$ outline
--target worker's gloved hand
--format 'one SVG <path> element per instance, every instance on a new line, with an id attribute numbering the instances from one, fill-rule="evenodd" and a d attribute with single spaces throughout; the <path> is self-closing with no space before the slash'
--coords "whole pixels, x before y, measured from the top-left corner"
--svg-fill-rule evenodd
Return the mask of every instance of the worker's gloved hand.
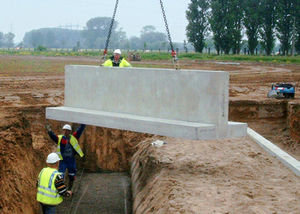
<path id="1" fill-rule="evenodd" d="M 48 123 L 45 127 L 48 132 L 52 131 L 52 130 L 49 124 Z"/>

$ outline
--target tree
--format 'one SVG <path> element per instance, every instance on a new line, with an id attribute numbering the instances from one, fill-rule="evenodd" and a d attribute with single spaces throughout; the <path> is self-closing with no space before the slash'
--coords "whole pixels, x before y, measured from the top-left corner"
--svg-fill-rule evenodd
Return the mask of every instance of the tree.
<path id="1" fill-rule="evenodd" d="M 210 21 L 211 26 L 214 36 L 215 45 L 218 55 L 220 50 L 225 51 L 225 54 L 229 54 L 232 47 L 234 53 L 239 52 L 241 40 L 241 19 L 240 12 L 237 11 L 240 6 L 240 0 L 211 0 L 211 13 L 212 13 Z"/>
<path id="2" fill-rule="evenodd" d="M 105 44 L 106 38 L 108 34 L 109 29 L 111 22 L 111 18 L 107 17 L 97 17 L 89 20 L 86 24 L 86 30 L 84 30 L 83 35 L 85 39 L 85 43 L 88 48 L 103 48 Z M 112 34 L 115 32 L 118 25 L 118 21 L 115 21 L 113 26 L 112 29 Z"/>
<path id="3" fill-rule="evenodd" d="M 143 27 L 141 31 L 141 34 L 146 34 L 150 33 L 155 32 L 156 28 L 155 30 L 155 26 L 149 25 L 147 25 Z"/>
<path id="4" fill-rule="evenodd" d="M 261 27 L 259 31 L 259 32 L 261 39 L 261 45 L 264 50 L 265 50 L 266 54 L 266 55 L 270 55 L 274 47 L 275 38 L 274 37 L 274 30 L 276 23 L 276 14 L 277 0 L 261 0 L 260 14 L 261 18 Z"/>
<path id="5" fill-rule="evenodd" d="M 225 48 L 224 44 L 230 44 L 231 41 L 230 38 L 224 36 L 229 35 L 225 33 L 225 24 L 222 22 L 225 21 L 225 12 L 226 14 L 225 2 L 220 0 L 211 0 L 211 15 L 209 20 L 213 34 L 214 44 L 218 55 L 219 55 L 221 50 Z"/>
<path id="6" fill-rule="evenodd" d="M 163 33 L 154 31 L 156 30 L 154 26 L 148 25 L 146 27 L 145 25 L 141 31 L 140 40 L 140 42 L 145 46 L 142 48 L 147 49 L 154 49 L 158 50 L 160 47 L 162 42 L 166 42 L 167 40 L 166 35 Z M 146 47 L 145 45 L 146 43 Z"/>
<path id="7" fill-rule="evenodd" d="M 85 43 L 86 47 L 91 48 L 104 48 L 111 22 L 111 18 L 107 17 L 97 17 L 89 20 L 86 24 L 86 30 L 83 31 L 82 35 L 85 41 Z M 120 48 L 123 44 L 124 40 L 124 36 L 126 41 L 126 33 L 122 31 L 122 29 L 117 30 L 118 25 L 118 21 L 114 21 L 110 37 L 110 40 L 109 47 L 114 48 Z"/>
<path id="8" fill-rule="evenodd" d="M 14 39 L 15 35 L 13 33 L 9 32 L 10 33 L 4 34 L 4 39 L 3 37 L 4 42 L 3 42 L 5 47 L 12 48 L 10 47 L 14 47 Z"/>
<path id="9" fill-rule="evenodd" d="M 47 48 L 50 48 L 55 47 L 55 35 L 53 31 L 49 30 L 50 31 L 46 32 L 44 44 Z"/>
<path id="10" fill-rule="evenodd" d="M 295 0 L 278 0 L 277 11 L 277 25 L 276 23 L 277 37 L 281 44 L 282 55 L 287 55 L 289 50 L 291 46 L 293 28 L 294 24 L 294 14 Z"/>
<path id="11" fill-rule="evenodd" d="M 295 30 L 296 30 L 295 35 L 296 39 L 295 37 L 296 42 L 295 47 L 299 55 L 300 53 L 300 1 L 296 1 L 294 17 L 295 21 Z"/>
<path id="12" fill-rule="evenodd" d="M 243 11 L 242 0 L 230 0 L 229 3 L 230 6 L 229 9 L 228 19 L 229 27 L 230 34 L 232 34 L 232 51 L 234 54 L 238 54 L 240 53 L 242 37 L 242 27 Z"/>
<path id="13" fill-rule="evenodd" d="M 4 45 L 4 35 L 1 31 L 0 33 L 0 47 L 3 47 Z"/>
<path id="14" fill-rule="evenodd" d="M 40 28 L 42 29 L 33 30 L 29 32 L 26 33 L 23 39 L 24 48 L 25 47 L 31 47 L 35 48 L 39 45 L 49 48 L 71 48 L 75 47 L 78 41 L 82 44 L 84 40 L 82 37 L 81 32 L 80 30 L 75 30 L 56 28 Z"/>
<path id="15" fill-rule="evenodd" d="M 30 38 L 28 39 L 30 44 L 33 48 L 37 48 L 38 46 L 43 44 L 43 36 L 41 32 L 37 30 L 33 30 L 32 33 L 31 31 L 28 37 Z M 27 34 L 26 36 L 27 32 L 25 35 L 26 38 Z"/>
<path id="16" fill-rule="evenodd" d="M 258 43 L 258 33 L 260 25 L 261 20 L 260 17 L 260 11 L 257 9 L 261 7 L 261 0 L 246 0 L 244 4 L 244 14 L 243 23 L 246 29 L 246 33 L 248 38 L 248 47 L 251 54 L 252 55 L 253 55 L 256 47 L 257 47 Z"/>
<path id="17" fill-rule="evenodd" d="M 193 44 L 194 47 L 196 52 L 198 52 L 202 53 L 203 49 L 205 45 L 205 37 L 208 30 L 209 22 L 208 23 L 209 5 L 209 1 L 207 0 L 191 0 L 191 2 L 188 7 L 188 10 L 186 11 L 186 15 L 188 22 L 186 29 L 188 41 Z"/>
<path id="18" fill-rule="evenodd" d="M 133 36 L 134 37 L 130 37 L 129 42 L 129 44 L 130 48 L 135 50 L 142 49 L 141 47 L 142 45 L 141 41 L 139 37 Z"/>
<path id="19" fill-rule="evenodd" d="M 187 44 L 186 40 L 184 40 L 183 45 L 184 50 L 187 54 L 188 51 Z"/>

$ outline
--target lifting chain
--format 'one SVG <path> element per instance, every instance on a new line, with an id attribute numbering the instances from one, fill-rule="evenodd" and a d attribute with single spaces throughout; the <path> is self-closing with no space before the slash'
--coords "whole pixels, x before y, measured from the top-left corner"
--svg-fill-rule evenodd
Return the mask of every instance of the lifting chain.
<path id="1" fill-rule="evenodd" d="M 110 25 L 107 38 L 106 40 L 105 47 L 102 58 L 102 60 L 106 60 L 107 55 L 107 51 L 110 39 L 113 26 L 115 18 L 115 16 L 117 11 L 119 0 L 116 0 L 115 6 L 113 14 Z"/>
<path id="2" fill-rule="evenodd" d="M 166 16 L 164 6 L 162 0 L 160 0 L 160 3 L 163 15 L 165 25 L 166 29 L 169 42 L 172 52 L 173 62 L 174 68 L 177 70 L 181 69 L 180 68 L 178 60 L 176 50 L 175 52 L 171 37 L 168 25 Z"/>

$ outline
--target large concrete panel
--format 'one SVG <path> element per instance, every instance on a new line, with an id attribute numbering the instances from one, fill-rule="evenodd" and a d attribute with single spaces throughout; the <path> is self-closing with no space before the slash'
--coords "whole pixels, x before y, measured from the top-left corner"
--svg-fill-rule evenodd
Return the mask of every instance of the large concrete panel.
<path id="1" fill-rule="evenodd" d="M 95 66 L 87 66 L 74 65 L 70 66 L 66 66 L 65 77 L 65 109 L 47 108 L 46 113 L 47 118 L 75 122 L 80 122 L 85 117 L 90 119 L 84 122 L 89 124 L 149 133 L 162 135 L 195 139 L 209 139 L 229 136 L 227 134 L 232 134 L 236 136 L 245 136 L 245 125 L 239 124 L 228 126 L 228 92 L 229 76 L 227 72 L 215 71 L 184 70 L 178 71 L 167 69 L 125 68 L 110 68 Z M 71 118 L 77 115 L 75 120 L 71 120 Z M 98 118 L 101 122 L 94 121 Z M 63 116 L 65 111 L 67 116 Z M 109 124 L 104 121 L 110 121 Z"/>
<path id="2" fill-rule="evenodd" d="M 228 87 L 229 77 L 227 72 L 186 70 L 177 71 L 169 69 L 118 68 L 110 68 L 94 66 L 66 66 L 65 102 L 65 106 L 79 108 L 112 112 L 132 114 L 149 117 L 187 121 L 192 122 L 211 123 L 216 125 L 220 135 L 225 136 L 227 132 L 226 128 L 228 117 Z"/>

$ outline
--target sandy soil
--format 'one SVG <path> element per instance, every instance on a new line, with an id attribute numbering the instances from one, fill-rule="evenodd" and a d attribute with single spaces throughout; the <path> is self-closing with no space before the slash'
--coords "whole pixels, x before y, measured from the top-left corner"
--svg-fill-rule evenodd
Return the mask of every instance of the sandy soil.
<path id="1" fill-rule="evenodd" d="M 195 141 L 167 138 L 163 139 L 167 144 L 159 148 L 151 145 L 152 140 L 140 144 L 138 152 L 133 157 L 132 169 L 133 193 L 135 199 L 133 209 L 136 214 L 151 213 L 159 213 L 202 214 L 213 213 L 232 214 L 283 213 L 296 214 L 300 213 L 300 178 L 277 160 L 269 155 L 261 148 L 247 137 L 240 139 L 234 139 L 203 141 Z"/>
<path id="2" fill-rule="evenodd" d="M 44 128 L 45 123 L 44 110 L 46 106 L 54 106 L 63 104 L 64 96 L 64 65 L 69 64 L 88 64 L 99 65 L 97 58 L 79 57 L 46 57 L 24 56 L 0 56 L 0 191 L 4 197 L 0 197 L 0 213 L 36 213 L 38 209 L 35 199 L 35 179 L 47 154 L 56 147 L 48 138 Z M 297 87 L 296 99 L 292 101 L 295 105 L 289 118 L 283 107 L 280 111 L 273 110 L 279 107 L 276 103 L 285 101 L 267 100 L 266 95 L 272 82 L 288 81 L 293 82 L 298 86 L 300 78 L 300 65 L 287 65 L 252 63 L 230 64 L 222 64 L 209 61 L 202 62 L 196 61 L 191 62 L 181 61 L 182 68 L 191 69 L 214 70 L 225 70 L 230 72 L 230 102 L 241 102 L 245 101 L 254 102 L 254 106 L 245 108 L 241 106 L 237 106 L 238 111 L 232 111 L 229 116 L 239 121 L 248 122 L 250 127 L 260 132 L 297 157 L 300 157 L 299 141 L 300 131 L 299 123 L 300 113 L 297 106 L 300 101 L 298 95 L 300 91 Z M 86 159 L 81 165 L 92 171 L 110 170 L 117 171 L 129 170 L 129 161 L 132 155 L 136 150 L 136 144 L 150 136 L 127 132 L 123 132 L 115 130 L 88 127 L 82 138 L 81 144 L 85 145 Z M 187 194 L 182 188 L 195 189 L 195 194 L 201 193 L 210 198 L 215 196 L 210 188 L 198 191 L 197 181 L 191 172 L 191 186 L 179 186 L 183 192 L 178 191 L 178 195 Z M 265 102 L 271 102 L 271 107 L 267 108 L 270 114 L 276 113 L 274 117 L 251 117 L 252 114 L 256 115 L 260 111 L 257 106 Z M 286 202 L 281 210 L 288 210 L 291 204 L 286 197 L 299 196 L 299 188 L 297 194 L 288 186 L 282 197 L 276 200 Z M 271 194 L 261 198 L 259 190 L 253 204 L 260 204 L 259 199 L 270 201 L 273 195 L 277 196 L 277 189 L 268 190 L 272 185 L 260 184 L 269 186 L 265 190 Z M 234 163 L 255 160 L 257 165 L 262 166 L 267 163 L 265 155 L 255 155 L 256 158 L 236 159 Z M 165 61 L 159 61 L 151 62 L 132 63 L 140 67 L 142 63 L 150 65 L 154 64 L 172 68 L 171 62 Z M 242 183 L 237 190 L 246 193 L 251 187 L 256 191 L 255 183 Z M 53 129 L 58 133 L 62 124 L 51 122 Z M 258 171 L 257 175 L 252 175 L 251 179 L 267 175 L 262 171 Z M 282 178 L 283 183 L 289 183 L 289 175 L 288 179 L 276 176 L 276 180 Z M 279 166 L 275 160 L 270 166 L 270 170 Z M 279 167 L 277 171 L 280 176 L 283 172 L 290 173 Z M 226 195 L 230 198 L 239 198 L 234 193 Z M 175 189 L 170 200 L 170 204 L 177 194 Z M 208 206 L 215 206 L 206 200 L 201 201 Z M 199 153 L 208 156 L 213 156 L 208 154 L 214 154 L 215 150 L 211 150 L 211 153 Z M 195 173 L 202 170 L 196 163 Z M 293 124 L 293 135 L 291 135 L 289 124 Z M 229 208 L 228 204 L 223 206 L 222 212 Z M 230 158 L 231 151 L 226 149 L 229 154 L 223 158 Z M 202 178 L 202 182 L 215 182 L 219 180 L 206 181 Z M 256 207 L 247 213 L 255 213 Z M 268 201 L 265 208 L 272 207 Z M 220 143 L 222 149 L 228 145 Z M 183 158 L 183 151 L 177 158 Z M 230 169 L 225 169 L 230 177 Z M 238 169 L 234 174 L 238 179 Z M 177 178 L 179 183 L 184 182 L 187 177 L 181 181 Z M 192 152 L 189 147 L 186 154 Z M 242 175 L 248 177 L 242 169 Z M 277 186 L 282 183 L 270 183 Z M 174 173 L 168 170 L 163 173 Z M 216 151 L 220 150 L 219 146 L 216 146 Z M 290 181 L 293 185 L 294 177 Z M 232 170 L 236 169 L 234 164 Z M 271 213 L 266 211 L 260 213 Z"/>

